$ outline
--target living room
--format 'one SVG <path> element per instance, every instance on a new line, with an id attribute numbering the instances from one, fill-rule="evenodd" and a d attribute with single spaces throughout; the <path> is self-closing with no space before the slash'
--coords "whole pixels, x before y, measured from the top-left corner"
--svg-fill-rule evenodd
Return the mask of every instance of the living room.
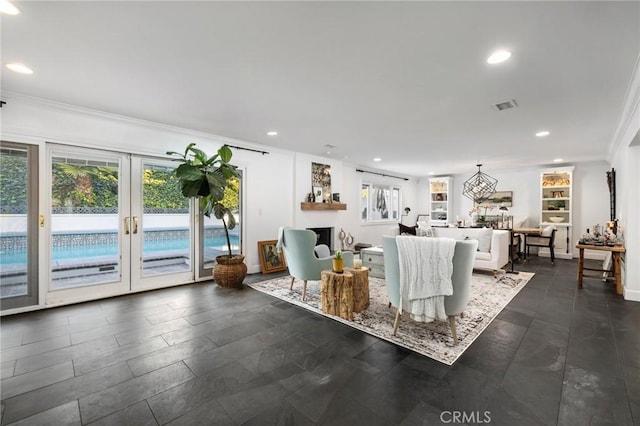
<path id="1" fill-rule="evenodd" d="M 0 100 L 2 154 L 30 155 L 34 166 L 24 172 L 37 194 L 31 198 L 29 273 L 36 293 L 27 305 L 2 308 L 2 424 L 91 424 L 329 424 L 456 424 L 464 414 L 467 424 L 639 424 L 640 414 L 637 344 L 640 289 L 640 8 L 635 2 L 16 2 L 19 15 L 2 15 L 2 88 Z M 412 225 L 429 210 L 429 178 L 451 177 L 451 226 L 457 220 L 472 222 L 473 202 L 462 194 L 464 185 L 482 163 L 482 171 L 498 181 L 496 190 L 511 192 L 512 202 L 504 212 L 524 227 L 541 228 L 541 171 L 573 166 L 570 260 L 532 256 L 513 265 L 521 275 L 534 276 L 451 366 L 251 289 L 249 285 L 278 276 L 263 274 L 258 243 L 277 239 L 280 227 L 331 229 L 333 250 L 341 248 L 340 230 L 357 243 L 380 245 L 384 235 L 398 235 L 398 224 Z M 143 228 L 139 178 L 146 162 L 170 167 L 169 151 L 183 152 L 189 142 L 211 155 L 224 144 L 232 147 L 232 162 L 242 174 L 239 243 L 249 274 L 242 289 L 224 289 L 211 281 L 211 272 L 195 256 L 189 259 L 190 270 L 179 275 L 136 277 L 143 270 L 139 226 Z M 51 287 L 54 212 L 52 167 L 67 158 L 119 168 L 123 182 L 118 192 L 119 283 L 59 290 Z M 611 211 L 607 172 L 616 169 L 616 217 L 624 238 L 623 293 L 596 278 L 577 290 L 578 239 L 586 230 L 609 222 Z M 362 184 L 389 185 L 400 190 L 395 219 L 363 222 Z M 337 193 L 346 210 L 302 209 L 311 191 L 313 163 L 331 167 L 331 196 Z M 494 49 L 507 47 L 512 57 L 496 65 L 486 62 Z M 28 65 L 33 73 L 17 74 L 4 67 L 10 61 Z M 188 228 L 197 236 L 199 221 L 193 200 Z M 603 265 L 601 254 L 587 251 L 591 266 Z M 90 213 L 94 223 L 112 225 L 102 215 Z M 2 234 L 20 233 L 7 225 L 2 216 Z M 515 107 L 499 110 L 505 101 Z"/>

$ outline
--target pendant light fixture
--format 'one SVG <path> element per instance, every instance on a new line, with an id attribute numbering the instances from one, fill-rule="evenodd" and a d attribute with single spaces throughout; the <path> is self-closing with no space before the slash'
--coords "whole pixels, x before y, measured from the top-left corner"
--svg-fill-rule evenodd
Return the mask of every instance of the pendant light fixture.
<path id="1" fill-rule="evenodd" d="M 473 200 L 475 204 L 479 204 L 483 202 L 491 195 L 496 192 L 496 188 L 498 180 L 480 171 L 482 164 L 477 164 L 478 172 L 464 182 L 463 189 L 463 195 Z"/>

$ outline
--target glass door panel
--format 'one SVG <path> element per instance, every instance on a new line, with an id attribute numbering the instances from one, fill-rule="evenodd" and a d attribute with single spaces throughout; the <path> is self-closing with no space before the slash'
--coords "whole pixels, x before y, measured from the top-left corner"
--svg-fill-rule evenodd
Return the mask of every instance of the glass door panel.
<path id="1" fill-rule="evenodd" d="M 0 305 L 2 310 L 37 304 L 38 300 L 38 186 L 38 147 L 35 146 L 2 141 L 0 145 Z"/>
<path id="2" fill-rule="evenodd" d="M 58 296 L 64 301 L 82 295 L 81 290 L 65 295 L 64 290 L 99 287 L 107 291 L 122 291 L 129 276 L 129 260 L 130 247 L 128 239 L 121 237 L 131 232 L 132 225 L 128 215 L 129 207 L 129 197 L 125 195 L 129 184 L 128 156 L 116 153 L 63 147 L 51 147 L 50 152 L 51 221 L 49 236 L 51 242 L 49 292 L 62 291 Z"/>
<path id="3" fill-rule="evenodd" d="M 134 184 L 131 191 L 132 207 L 132 285 L 132 289 L 147 289 L 193 281 L 194 273 L 192 258 L 193 249 L 191 205 L 190 200 L 182 195 L 174 171 L 177 165 L 173 162 L 139 157 L 133 157 L 132 162 L 132 175 Z"/>
<path id="4" fill-rule="evenodd" d="M 209 218 L 200 213 L 199 220 L 199 253 L 200 263 L 199 278 L 211 278 L 212 270 L 216 263 L 216 257 L 223 254 L 228 254 L 228 246 L 224 228 L 222 221 L 217 219 L 212 214 Z M 225 191 L 224 204 L 233 211 L 236 222 L 235 228 L 229 231 L 229 241 L 231 245 L 232 254 L 240 254 L 242 250 L 241 240 L 242 236 L 242 170 L 237 170 L 240 174 L 240 178 L 234 180 L 230 186 Z"/>

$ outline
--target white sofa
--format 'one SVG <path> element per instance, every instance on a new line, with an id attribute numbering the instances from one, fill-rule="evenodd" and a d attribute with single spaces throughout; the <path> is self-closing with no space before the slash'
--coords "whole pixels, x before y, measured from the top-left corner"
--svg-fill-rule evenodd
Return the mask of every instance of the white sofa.
<path id="1" fill-rule="evenodd" d="M 488 228 L 457 228 L 433 227 L 434 236 L 441 237 L 452 238 L 456 240 L 477 239 L 479 243 L 474 262 L 474 269 L 492 270 L 494 275 L 509 261 L 509 231 L 505 230 L 495 230 Z"/>

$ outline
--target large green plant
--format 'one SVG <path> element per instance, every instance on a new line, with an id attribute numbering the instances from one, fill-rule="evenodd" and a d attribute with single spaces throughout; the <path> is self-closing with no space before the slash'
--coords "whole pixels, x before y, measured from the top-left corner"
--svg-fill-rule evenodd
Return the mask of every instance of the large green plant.
<path id="1" fill-rule="evenodd" d="M 235 166 L 229 163 L 232 156 L 232 150 L 226 145 L 219 148 L 216 154 L 210 157 L 203 151 L 195 147 L 196 143 L 190 143 L 183 153 L 168 151 L 167 155 L 179 156 L 174 160 L 182 163 L 176 168 L 175 172 L 180 184 L 182 194 L 186 197 L 199 197 L 200 210 L 209 218 L 212 212 L 216 218 L 222 221 L 228 246 L 229 258 L 233 257 L 228 230 L 236 227 L 236 222 L 231 210 L 223 204 L 225 190 L 234 178 L 240 178 Z"/>

